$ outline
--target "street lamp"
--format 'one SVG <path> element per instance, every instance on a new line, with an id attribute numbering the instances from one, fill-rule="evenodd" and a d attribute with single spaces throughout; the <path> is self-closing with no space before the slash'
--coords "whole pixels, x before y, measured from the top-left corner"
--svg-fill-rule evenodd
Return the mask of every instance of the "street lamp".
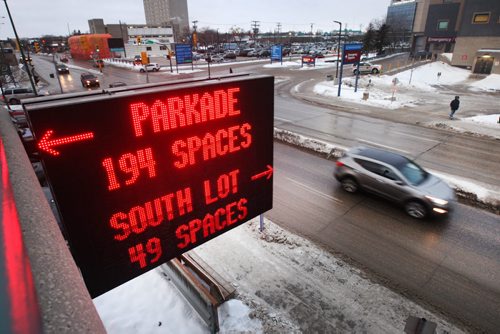
<path id="1" fill-rule="evenodd" d="M 341 37 L 342 23 L 338 21 L 333 21 L 334 23 L 338 23 L 340 25 L 339 32 L 339 38 L 337 50 L 338 50 L 337 54 L 338 60 L 337 58 L 336 69 L 336 73 L 335 78 L 338 78 L 338 72 L 339 64 L 340 58 L 339 60 L 340 49 Z"/>

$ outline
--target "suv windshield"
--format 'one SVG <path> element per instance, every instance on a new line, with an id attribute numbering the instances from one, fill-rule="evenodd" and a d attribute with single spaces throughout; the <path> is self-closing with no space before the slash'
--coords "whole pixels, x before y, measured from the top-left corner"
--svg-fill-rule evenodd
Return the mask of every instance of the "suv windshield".
<path id="1" fill-rule="evenodd" d="M 408 160 L 408 161 L 399 165 L 395 166 L 404 176 L 412 185 L 417 186 L 424 182 L 427 178 L 428 177 L 428 173 L 419 166 L 413 162 Z"/>

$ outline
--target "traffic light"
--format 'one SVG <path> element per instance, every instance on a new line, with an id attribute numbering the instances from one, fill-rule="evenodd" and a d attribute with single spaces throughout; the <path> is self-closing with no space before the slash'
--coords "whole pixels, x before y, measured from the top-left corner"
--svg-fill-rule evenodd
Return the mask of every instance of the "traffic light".
<path id="1" fill-rule="evenodd" d="M 138 45 L 142 44 L 141 43 L 141 36 L 137 36 L 136 39 Z"/>
<path id="2" fill-rule="evenodd" d="M 35 41 L 34 44 L 34 49 L 36 53 L 39 53 L 40 51 L 40 47 L 39 42 Z"/>

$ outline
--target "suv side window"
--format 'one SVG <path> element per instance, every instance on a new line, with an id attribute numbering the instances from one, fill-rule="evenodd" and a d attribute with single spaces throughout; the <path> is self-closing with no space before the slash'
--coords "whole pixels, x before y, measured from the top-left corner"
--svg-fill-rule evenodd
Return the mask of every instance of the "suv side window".
<path id="1" fill-rule="evenodd" d="M 383 166 L 382 175 L 383 176 L 391 180 L 396 181 L 400 180 L 398 176 L 394 173 L 394 171 L 388 168 L 384 167 Z"/>
<path id="2" fill-rule="evenodd" d="M 378 175 L 383 175 L 382 172 L 383 166 L 379 164 L 373 162 L 360 159 L 353 159 L 364 168 L 369 171 Z"/>
<path id="3" fill-rule="evenodd" d="M 360 159 L 353 159 L 364 168 L 369 171 L 378 175 L 394 181 L 400 180 L 398 176 L 394 173 L 394 171 L 387 167 L 383 165 L 369 161 L 367 161 Z"/>

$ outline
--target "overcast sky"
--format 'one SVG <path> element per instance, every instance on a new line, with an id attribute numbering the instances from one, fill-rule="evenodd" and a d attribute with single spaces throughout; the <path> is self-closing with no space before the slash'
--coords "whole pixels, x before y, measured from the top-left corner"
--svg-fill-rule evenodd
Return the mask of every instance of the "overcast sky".
<path id="1" fill-rule="evenodd" d="M 252 20 L 260 21 L 260 31 L 275 31 L 279 21 L 281 25 L 281 31 L 298 30 L 311 31 L 311 22 L 314 30 L 331 31 L 339 26 L 332 21 L 340 21 L 350 29 L 364 29 L 372 19 L 380 19 L 385 16 L 390 0 L 226 0 L 188 0 L 188 5 L 190 25 L 192 20 L 198 20 L 198 28 L 210 27 L 224 32 L 234 26 L 250 30 Z M 19 37 L 38 37 L 45 34 L 60 35 L 68 35 L 68 31 L 79 30 L 83 33 L 89 31 L 87 19 L 102 18 L 106 24 L 122 22 L 130 24 L 138 24 L 145 23 L 143 0 L 7 0 Z M 4 1 L 0 1 L 0 38 L 15 37 L 7 13 Z"/>

